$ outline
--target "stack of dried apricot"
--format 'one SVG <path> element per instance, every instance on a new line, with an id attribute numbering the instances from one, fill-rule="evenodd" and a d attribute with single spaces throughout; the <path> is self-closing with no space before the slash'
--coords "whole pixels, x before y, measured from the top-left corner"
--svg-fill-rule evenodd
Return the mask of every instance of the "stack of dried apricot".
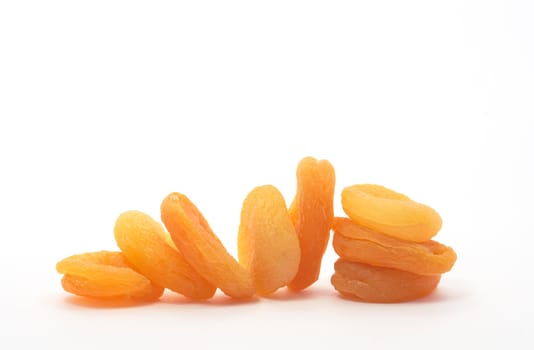
<path id="1" fill-rule="evenodd" d="M 430 207 L 412 200 L 404 195 L 378 185 L 365 184 L 346 187 L 342 192 L 342 206 L 349 218 L 335 217 L 333 225 L 334 234 L 333 247 L 340 257 L 335 264 L 335 273 L 331 279 L 333 286 L 345 296 L 369 302 L 401 302 L 415 299 L 428 295 L 437 287 L 442 273 L 449 271 L 457 259 L 453 249 L 430 239 L 441 229 L 442 221 L 438 213 Z"/>
<path id="2" fill-rule="evenodd" d="M 56 267 L 58 272 L 63 274 L 62 285 L 65 290 L 74 294 L 101 300 L 142 302 L 157 300 L 166 288 L 193 300 L 206 300 L 213 296 L 217 288 L 230 297 L 241 299 L 269 295 L 285 286 L 294 291 L 300 291 L 312 285 L 319 277 L 321 262 L 330 238 L 330 230 L 334 228 L 334 248 L 341 257 L 335 265 L 336 272 L 332 278 L 333 286 L 343 294 L 374 302 L 392 302 L 413 299 L 430 293 L 436 286 L 442 273 L 450 269 L 456 257 L 453 250 L 429 240 L 441 227 L 441 219 L 433 210 L 410 200 L 406 197 L 378 186 L 366 185 L 346 188 L 343 192 L 343 207 L 351 219 L 333 217 L 333 203 L 335 175 L 332 165 L 327 161 L 309 157 L 302 159 L 297 168 L 297 193 L 289 208 L 280 192 L 272 185 L 261 186 L 253 189 L 244 200 L 238 234 L 238 260 L 229 254 L 200 211 L 186 195 L 172 192 L 161 203 L 161 218 L 164 226 L 142 212 L 130 211 L 121 214 L 115 222 L 114 233 L 120 252 L 102 251 L 71 256 L 59 262 Z"/>

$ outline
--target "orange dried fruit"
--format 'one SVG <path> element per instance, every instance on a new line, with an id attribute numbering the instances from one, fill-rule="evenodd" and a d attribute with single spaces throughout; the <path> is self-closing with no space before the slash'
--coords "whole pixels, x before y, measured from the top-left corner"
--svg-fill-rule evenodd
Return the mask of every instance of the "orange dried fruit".
<path id="1" fill-rule="evenodd" d="M 326 160 L 318 160 L 308 157 L 301 160 L 297 169 L 297 193 L 289 209 L 289 213 L 298 236 L 301 250 L 301 257 L 298 271 L 294 279 L 287 286 L 294 291 L 302 290 L 313 284 L 318 279 L 320 271 L 322 258 L 328 244 L 333 217 L 333 199 L 335 183 L 335 174 L 333 166 Z"/>
<path id="2" fill-rule="evenodd" d="M 116 241 L 126 259 L 141 273 L 156 284 L 174 291 L 194 300 L 202 300 L 210 298 L 214 295 L 216 287 L 209 283 L 190 266 L 178 250 L 161 224 L 152 219 L 149 215 L 138 211 L 127 211 L 119 216 L 114 227 L 114 233 Z"/>
<path id="3" fill-rule="evenodd" d="M 431 293 L 437 286 L 441 278 L 441 274 L 429 275 L 420 275 L 409 272 L 393 269 L 352 262 L 342 259 L 338 259 L 334 266 L 335 272 L 331 279 L 331 283 L 338 292 L 346 297 L 366 302 L 379 303 L 387 303 L 404 302 L 421 298 Z"/>
<path id="4" fill-rule="evenodd" d="M 108 299 L 112 299 L 129 298 L 137 300 L 154 300 L 160 297 L 163 292 L 163 288 L 152 284 L 150 280 L 132 269 L 124 257 L 120 252 L 100 251 L 74 255 L 66 258 L 57 263 L 56 268 L 58 272 L 65 275 L 62 280 L 62 286 L 68 292 L 81 296 L 93 298 Z"/>
<path id="5" fill-rule="evenodd" d="M 254 283 L 251 274 L 230 255 L 218 238 L 213 232 L 208 223 L 196 206 L 184 195 L 179 193 L 170 193 L 163 201 L 161 205 L 161 212 L 162 220 L 176 245 L 188 263 L 202 276 L 212 284 L 219 288 L 227 295 L 236 298 L 251 298 L 255 293 Z"/>
<path id="6" fill-rule="evenodd" d="M 114 301 L 122 305 L 122 301 L 127 300 L 131 302 L 147 302 L 154 301 L 160 298 L 163 293 L 164 289 L 151 283 L 150 288 L 134 294 L 124 294 L 102 293 L 103 290 L 108 289 L 109 291 L 109 282 L 106 281 L 92 280 L 72 275 L 65 275 L 62 277 L 61 284 L 65 291 L 76 295 L 94 299 Z"/>
<path id="7" fill-rule="evenodd" d="M 442 225 L 442 220 L 438 213 L 430 207 L 412 200 L 406 196 L 379 185 L 363 184 L 344 188 L 342 192 L 342 206 L 344 211 L 354 222 L 378 232 L 407 241 L 422 242 L 430 239 L 437 234 Z"/>
<path id="8" fill-rule="evenodd" d="M 457 256 L 453 249 L 433 240 L 420 243 L 401 240 L 379 233 L 355 223 L 347 218 L 335 217 L 333 225 L 334 234 L 333 247 L 339 256 L 349 261 L 398 269 L 418 274 L 428 275 L 445 273 L 453 267 Z"/>
<path id="9" fill-rule="evenodd" d="M 295 276 L 299 267 L 300 255 L 299 241 L 288 213 L 285 201 L 282 195 L 274 186 L 267 185 L 253 189 L 244 200 L 241 215 L 238 238 L 238 255 L 240 263 L 250 271 L 254 280 L 257 294 L 265 296 L 273 293 L 278 289 L 287 285 Z"/>

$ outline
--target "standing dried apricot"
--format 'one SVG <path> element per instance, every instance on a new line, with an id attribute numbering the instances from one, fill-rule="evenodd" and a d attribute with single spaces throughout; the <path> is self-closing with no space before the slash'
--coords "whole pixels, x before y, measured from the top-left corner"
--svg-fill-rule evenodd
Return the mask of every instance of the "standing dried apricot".
<path id="1" fill-rule="evenodd" d="M 413 300 L 423 297 L 431 293 L 437 286 L 442 275 L 419 275 L 404 271 L 382 267 L 378 267 L 360 263 L 350 262 L 343 259 L 339 259 L 335 264 L 335 273 L 330 280 L 332 284 L 338 292 L 347 297 L 367 302 L 378 303 L 388 303 L 401 302 Z"/>
<path id="2" fill-rule="evenodd" d="M 413 201 L 404 195 L 378 185 L 366 184 L 362 185 L 355 185 L 342 189 L 342 205 L 345 212 L 354 222 L 378 232 L 394 237 L 405 240 L 419 242 L 427 241 L 437 234 L 443 224 L 441 218 L 435 210 L 425 205 Z"/>
<path id="3" fill-rule="evenodd" d="M 440 274 L 449 271 L 456 261 L 456 254 L 453 249 L 432 240 L 420 243 L 400 240 L 374 231 L 357 224 L 346 218 L 335 217 L 333 227 L 334 231 L 333 246 L 338 255 L 346 260 L 408 271 L 417 274 Z"/>
<path id="4" fill-rule="evenodd" d="M 107 299 L 114 298 L 130 298 L 138 300 L 151 300 L 159 298 L 163 292 L 163 288 L 156 286 L 148 279 L 131 268 L 128 264 L 121 252 L 100 251 L 70 256 L 57 263 L 56 268 L 58 272 L 65 275 L 62 280 L 63 288 L 67 291 L 74 294 L 87 297 Z"/>
<path id="5" fill-rule="evenodd" d="M 318 160 L 308 157 L 301 160 L 297 169 L 297 193 L 289 209 L 289 213 L 298 236 L 301 250 L 301 258 L 297 274 L 288 286 L 292 290 L 302 290 L 313 284 L 319 277 L 321 262 L 329 240 L 333 216 L 333 199 L 335 183 L 335 172 L 331 164 L 326 160 Z"/>
<path id="6" fill-rule="evenodd" d="M 155 221 L 148 215 L 138 211 L 128 211 L 119 216 L 115 225 L 114 232 L 116 241 L 128 261 L 140 272 L 156 284 L 182 294 L 191 299 L 200 300 L 209 298 L 214 295 L 216 288 L 197 273 L 186 261 L 182 255 L 176 248 L 161 225 Z"/>
<path id="7" fill-rule="evenodd" d="M 251 271 L 256 286 L 256 290 L 259 295 L 268 295 L 280 288 L 287 285 L 295 276 L 299 267 L 300 255 L 299 241 L 288 213 L 286 204 L 282 194 L 273 186 L 268 185 L 255 188 L 248 195 L 244 201 L 241 213 L 238 240 L 238 254 L 240 263 Z"/>
<path id="8" fill-rule="evenodd" d="M 236 261 L 227 251 L 221 242 L 213 232 L 208 223 L 196 206 L 184 195 L 178 193 L 172 193 L 163 200 L 161 207 L 162 220 L 176 245 L 188 263 L 202 276 L 212 284 L 219 288 L 226 294 L 235 298 L 251 298 L 255 293 L 254 283 L 251 274 Z"/>

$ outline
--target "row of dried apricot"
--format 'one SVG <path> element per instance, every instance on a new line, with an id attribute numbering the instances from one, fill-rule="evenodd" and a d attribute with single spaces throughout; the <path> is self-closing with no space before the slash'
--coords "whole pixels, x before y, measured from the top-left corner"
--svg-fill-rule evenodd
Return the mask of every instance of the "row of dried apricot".
<path id="1" fill-rule="evenodd" d="M 405 196 L 375 185 L 360 185 L 347 188 L 342 193 L 343 208 L 350 218 L 334 218 L 333 205 L 335 174 L 332 165 L 327 161 L 309 157 L 302 159 L 297 168 L 297 194 L 288 208 L 282 195 L 274 186 L 268 185 L 254 188 L 243 201 L 238 236 L 238 261 L 229 253 L 213 231 L 200 211 L 186 195 L 172 192 L 161 203 L 161 219 L 164 226 L 142 212 L 130 211 L 121 214 L 115 222 L 114 235 L 120 252 L 104 251 L 71 256 L 57 263 L 57 271 L 63 274 L 62 285 L 66 291 L 82 296 L 103 299 L 141 301 L 157 300 L 166 288 L 193 300 L 210 299 L 218 288 L 230 297 L 242 299 L 256 295 L 266 296 L 285 286 L 294 291 L 300 291 L 312 285 L 319 277 L 321 262 L 330 238 L 330 229 L 334 229 L 334 248 L 341 258 L 336 264 L 332 284 L 340 293 L 366 301 L 389 302 L 409 300 L 428 294 L 438 285 L 440 274 L 449 270 L 457 257 L 451 249 L 428 239 L 437 233 L 442 224 L 439 215 L 430 208 L 414 202 Z"/>
<path id="2" fill-rule="evenodd" d="M 255 295 L 266 296 L 285 286 L 295 291 L 301 290 L 311 285 L 318 279 L 322 258 L 328 243 L 333 217 L 333 200 L 335 181 L 334 169 L 329 162 L 308 157 L 300 162 L 297 171 L 297 193 L 289 209 L 282 195 L 275 187 L 270 185 L 258 187 L 252 190 L 243 202 L 238 238 L 238 252 L 239 262 L 227 251 L 199 210 L 188 197 L 180 193 L 170 193 L 161 204 L 161 217 L 165 228 L 146 214 L 136 211 L 129 211 L 120 215 L 116 222 L 114 230 L 115 238 L 121 252 L 98 252 L 72 256 L 57 263 L 57 271 L 65 275 L 62 284 L 65 290 L 78 295 L 96 298 L 109 298 L 141 300 L 158 299 L 164 287 L 194 300 L 204 300 L 212 297 L 218 288 L 232 298 L 249 298 Z"/>
<path id="3" fill-rule="evenodd" d="M 442 274 L 450 270 L 456 261 L 456 254 L 453 249 L 430 239 L 435 236 L 441 227 L 442 222 L 438 213 L 428 206 L 418 203 L 403 195 L 378 185 L 355 185 L 344 189 L 342 193 L 342 206 L 349 218 L 335 218 L 333 224 L 334 235 L 333 246 L 340 258 L 335 265 L 335 272 L 331 279 L 333 286 L 344 296 L 368 302 L 401 302 L 415 299 L 428 295 L 437 287 Z"/>

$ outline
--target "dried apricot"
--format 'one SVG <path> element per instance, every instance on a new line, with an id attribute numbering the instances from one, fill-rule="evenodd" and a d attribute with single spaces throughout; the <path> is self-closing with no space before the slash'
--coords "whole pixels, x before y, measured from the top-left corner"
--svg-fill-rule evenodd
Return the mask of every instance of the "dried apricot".
<path id="1" fill-rule="evenodd" d="M 212 284 L 219 288 L 226 294 L 235 298 L 251 298 L 255 293 L 254 283 L 251 274 L 230 255 L 218 238 L 213 232 L 208 223 L 196 206 L 184 195 L 179 193 L 172 193 L 163 200 L 161 207 L 162 220 L 176 245 L 188 263 L 202 276 Z"/>
<path id="2" fill-rule="evenodd" d="M 129 263 L 133 265 L 137 270 L 156 284 L 174 291 L 194 300 L 208 299 L 214 295 L 216 288 L 197 273 L 186 261 L 182 255 L 177 249 L 167 233 L 162 226 L 148 215 L 138 211 L 129 211 L 120 215 L 116 221 L 114 232 L 116 241 Z"/>
<path id="3" fill-rule="evenodd" d="M 338 292 L 347 297 L 367 302 L 378 303 L 388 303 L 401 302 L 413 300 L 423 297 L 431 293 L 437 286 L 441 278 L 441 274 L 431 275 L 419 275 L 404 271 L 382 267 L 373 266 L 360 263 L 350 262 L 343 259 L 338 259 L 334 266 L 335 272 L 331 279 L 331 283 Z"/>
<path id="4" fill-rule="evenodd" d="M 423 204 L 415 202 L 406 196 L 379 185 L 363 184 L 344 188 L 342 192 L 342 207 L 346 214 L 355 222 L 361 225 L 390 236 L 409 241 L 422 242 L 430 239 L 437 234 L 443 224 L 441 218 L 435 210 Z"/>
<path id="5" fill-rule="evenodd" d="M 251 271 L 258 295 L 268 295 L 280 288 L 287 285 L 295 276 L 299 267 L 300 255 L 299 241 L 288 213 L 285 201 L 281 193 L 273 186 L 268 185 L 254 188 L 245 199 L 242 207 L 238 238 L 238 255 L 240 263 Z"/>
<path id="6" fill-rule="evenodd" d="M 289 213 L 298 236 L 301 250 L 301 257 L 298 271 L 295 277 L 288 286 L 291 290 L 302 290 L 313 284 L 319 277 L 321 262 L 329 240 L 333 216 L 333 199 L 335 183 L 335 174 L 333 166 L 326 160 L 318 160 L 308 157 L 301 160 L 297 169 L 297 193 L 289 209 Z"/>
<path id="7" fill-rule="evenodd" d="M 129 298 L 141 300 L 153 300 L 159 298 L 163 292 L 162 288 L 151 283 L 151 281 L 131 268 L 124 257 L 120 252 L 99 251 L 70 256 L 57 263 L 56 268 L 58 272 L 65 275 L 62 280 L 62 286 L 67 292 L 86 297 L 107 299 L 114 298 Z"/>
<path id="8" fill-rule="evenodd" d="M 449 271 L 456 261 L 456 254 L 453 249 L 433 240 L 420 243 L 400 240 L 374 231 L 357 224 L 346 218 L 335 217 L 333 227 L 334 232 L 333 247 L 339 256 L 349 261 L 357 262 L 403 270 L 417 274 L 439 274 Z"/>

